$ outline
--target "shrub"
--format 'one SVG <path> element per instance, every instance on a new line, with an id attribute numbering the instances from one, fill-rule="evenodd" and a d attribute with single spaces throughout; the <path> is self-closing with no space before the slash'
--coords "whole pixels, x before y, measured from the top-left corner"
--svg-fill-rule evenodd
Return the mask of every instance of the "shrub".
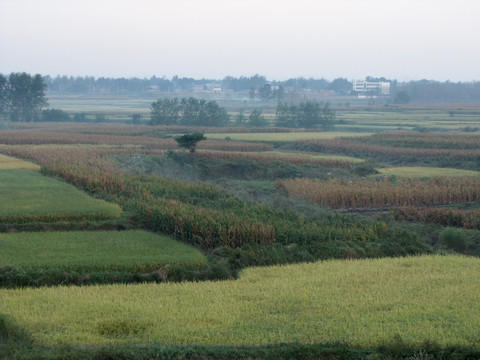
<path id="1" fill-rule="evenodd" d="M 68 113 L 62 110 L 58 109 L 47 109 L 42 111 L 41 116 L 41 120 L 39 121 L 50 122 L 66 122 L 71 121 L 71 119 Z"/>
<path id="2" fill-rule="evenodd" d="M 440 236 L 441 242 L 445 244 L 449 248 L 458 252 L 462 252 L 466 249 L 467 243 L 466 237 L 465 233 L 461 230 L 453 228 L 448 227 L 443 230 Z"/>

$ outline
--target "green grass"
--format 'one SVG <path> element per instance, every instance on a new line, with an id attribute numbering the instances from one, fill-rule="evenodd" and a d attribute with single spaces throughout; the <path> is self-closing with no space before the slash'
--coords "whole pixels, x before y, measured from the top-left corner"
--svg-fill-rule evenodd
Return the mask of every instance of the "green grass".
<path id="1" fill-rule="evenodd" d="M 339 137 L 344 137 L 367 136 L 372 134 L 370 133 L 344 132 L 293 132 L 291 133 L 214 133 L 208 133 L 204 135 L 210 140 L 223 140 L 226 138 L 230 138 L 231 140 L 250 141 L 273 142 L 291 142 L 299 140 L 312 139 L 331 139 Z"/>
<path id="2" fill-rule="evenodd" d="M 91 221 L 118 218 L 121 214 L 121 208 L 117 205 L 95 199 L 82 192 L 71 185 L 61 181 L 43 176 L 39 172 L 28 170 L 0 170 L 0 223 L 50 222 L 87 220 Z"/>
<path id="3" fill-rule="evenodd" d="M 103 231 L 89 232 L 85 231 L 67 232 L 47 232 L 0 234 L 0 264 L 25 269 L 41 268 L 46 270 L 51 268 L 82 272 L 93 271 L 117 271 L 144 272 L 158 269 L 167 264 L 174 265 L 181 265 L 187 268 L 194 269 L 203 268 L 206 264 L 206 258 L 201 252 L 185 244 L 166 236 L 139 230 L 131 230 L 127 231 Z"/>
<path id="4" fill-rule="evenodd" d="M 378 169 L 381 175 L 389 176 L 393 176 L 407 178 L 421 178 L 428 177 L 451 176 L 455 177 L 468 176 L 479 176 L 480 173 L 476 171 L 457 169 L 449 168 L 427 167 L 393 167 L 387 168 Z M 378 176 L 378 174 L 373 176 Z"/>
<path id="5" fill-rule="evenodd" d="M 40 166 L 36 164 L 19 159 L 12 157 L 0 154 L 0 170 L 14 169 L 35 170 L 40 170 Z"/>
<path id="6" fill-rule="evenodd" d="M 154 344 L 173 345 L 198 344 L 202 345 L 225 344 L 245 345 L 291 343 L 340 343 L 350 346 L 371 347 L 400 342 L 407 345 L 419 346 L 428 341 L 444 346 L 465 346 L 480 347 L 480 312 L 476 311 L 480 298 L 480 259 L 456 256 L 423 256 L 417 257 L 358 260 L 339 260 L 305 264 L 246 269 L 238 281 L 191 283 L 152 284 L 0 290 L 1 311 L 23 328 L 37 344 L 47 345 L 70 344 Z"/>

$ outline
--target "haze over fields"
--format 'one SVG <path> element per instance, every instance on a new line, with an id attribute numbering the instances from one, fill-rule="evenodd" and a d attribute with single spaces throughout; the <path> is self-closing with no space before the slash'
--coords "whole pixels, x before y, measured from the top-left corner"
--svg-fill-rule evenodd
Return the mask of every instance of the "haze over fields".
<path id="1" fill-rule="evenodd" d="M 293 77 L 336 78 L 362 79 L 366 76 L 393 78 L 403 81 L 422 79 L 461 81 L 480 80 L 480 49 L 478 45 L 480 2 L 476 0 L 362 0 L 287 1 L 283 0 L 179 0 L 175 1 L 77 0 L 0 0 L 0 73 L 24 72 L 56 75 L 110 77 L 190 76 L 196 78 L 222 78 L 228 75 L 235 76 L 261 74 L 270 79 L 282 80 Z"/>

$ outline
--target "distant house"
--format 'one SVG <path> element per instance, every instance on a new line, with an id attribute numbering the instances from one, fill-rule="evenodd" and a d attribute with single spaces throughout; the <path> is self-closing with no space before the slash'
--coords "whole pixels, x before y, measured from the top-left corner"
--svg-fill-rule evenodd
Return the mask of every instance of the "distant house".
<path id="1" fill-rule="evenodd" d="M 207 89 L 207 91 L 215 93 L 219 93 L 222 92 L 222 86 L 219 84 L 210 83 L 206 85 Z"/>
<path id="2" fill-rule="evenodd" d="M 358 81 L 354 81 L 353 84 L 353 91 L 360 93 L 376 95 L 389 95 L 390 91 L 390 82 L 380 82 Z"/>

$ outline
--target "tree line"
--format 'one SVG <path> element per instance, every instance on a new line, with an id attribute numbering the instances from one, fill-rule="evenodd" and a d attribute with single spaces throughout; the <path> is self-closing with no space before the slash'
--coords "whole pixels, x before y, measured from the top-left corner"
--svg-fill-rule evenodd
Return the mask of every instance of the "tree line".
<path id="1" fill-rule="evenodd" d="M 27 122 L 39 120 L 41 116 L 42 109 L 48 105 L 47 99 L 45 93 L 47 86 L 43 77 L 39 74 L 32 76 L 24 72 L 22 73 L 11 73 L 8 77 L 0 74 L 0 115 L 8 117 L 12 121 L 23 121 Z"/>
<path id="2" fill-rule="evenodd" d="M 159 99 L 151 104 L 151 125 L 172 125 L 195 126 L 224 126 L 230 124 L 230 117 L 225 108 L 219 106 L 216 101 L 199 100 L 191 97 L 189 98 Z M 303 128 L 320 128 L 324 130 L 328 130 L 332 129 L 335 121 L 336 113 L 328 104 L 315 101 L 306 101 L 298 104 L 290 103 L 278 103 L 276 110 L 276 114 L 273 125 L 280 127 Z M 270 125 L 260 109 L 254 109 L 247 117 L 243 112 L 237 113 L 234 119 L 235 124 L 239 126 L 264 127 Z"/>

